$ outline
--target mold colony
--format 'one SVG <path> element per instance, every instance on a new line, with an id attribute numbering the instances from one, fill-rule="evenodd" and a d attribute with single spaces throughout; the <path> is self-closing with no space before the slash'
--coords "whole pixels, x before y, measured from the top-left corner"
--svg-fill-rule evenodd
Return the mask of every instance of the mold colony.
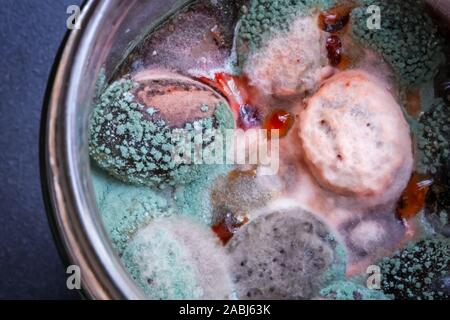
<path id="1" fill-rule="evenodd" d="M 223 249 L 214 234 L 197 222 L 188 219 L 177 217 L 162 219 L 156 219 L 136 234 L 130 242 L 123 254 L 123 259 L 125 266 L 140 285 L 149 298 L 154 299 L 227 299 L 231 290 L 231 283 L 225 261 L 226 257 Z M 200 246 L 189 245 L 193 243 L 203 243 Z M 158 257 L 165 257 L 159 260 Z"/>
<path id="2" fill-rule="evenodd" d="M 154 299 L 428 299 L 449 298 L 449 255 L 448 229 L 448 105 L 432 92 L 427 99 L 419 95 L 416 115 L 408 114 L 411 92 L 423 93 L 437 73 L 444 43 L 434 23 L 423 10 L 413 8 L 417 1 L 364 1 L 360 3 L 333 1 L 252 0 L 241 3 L 198 1 L 166 22 L 137 48 L 97 99 L 92 116 L 90 150 L 93 161 L 93 179 L 99 209 L 112 242 L 127 269 L 148 297 Z M 278 173 L 267 177 L 259 165 L 202 164 L 179 164 L 173 160 L 174 133 L 178 129 L 204 133 L 215 128 L 217 134 L 236 127 L 243 129 L 280 129 L 280 135 L 268 135 L 269 142 L 278 141 L 280 148 Z M 378 33 L 364 31 L 366 7 L 373 3 L 386 10 L 385 27 Z M 381 290 L 370 290 L 365 286 L 366 266 L 378 263 L 383 273 Z M 204 151 L 220 140 L 218 136 L 208 135 L 200 146 Z M 246 151 L 257 152 L 259 144 L 253 140 Z"/>
<path id="3" fill-rule="evenodd" d="M 362 197 L 383 195 L 392 190 L 394 199 L 405 187 L 411 174 L 413 162 L 409 129 L 399 105 L 381 82 L 364 72 L 356 70 L 342 72 L 328 79 L 317 93 L 309 99 L 304 111 L 300 115 L 300 136 L 306 162 L 318 182 L 327 188 L 339 194 Z"/>
<path id="4" fill-rule="evenodd" d="M 380 53 L 397 74 L 399 81 L 409 86 L 419 86 L 430 80 L 435 76 L 443 58 L 441 49 L 442 41 L 438 33 L 436 25 L 426 13 L 423 2 L 419 0 L 410 0 L 406 1 L 400 0 L 387 1 L 379 0 L 361 0 L 362 6 L 352 11 L 352 35 L 357 40 Z M 369 29 L 367 23 L 367 8 L 372 5 L 378 6 L 383 15 L 380 30 Z"/>
<path id="5" fill-rule="evenodd" d="M 344 277 L 345 269 L 345 255 L 342 248 L 339 248 L 332 234 L 325 225 L 310 213 L 298 208 L 284 210 L 276 210 L 263 214 L 242 228 L 232 239 L 227 247 L 232 259 L 231 271 L 238 297 L 253 299 L 310 299 L 317 296 L 321 287 L 330 284 L 337 278 Z"/>
<path id="6" fill-rule="evenodd" d="M 120 80 L 112 83 L 100 97 L 99 102 L 94 110 L 91 125 L 91 155 L 101 168 L 125 182 L 164 189 L 167 184 L 171 185 L 188 183 L 198 178 L 200 169 L 194 166 L 177 164 L 171 155 L 175 149 L 174 143 L 176 134 L 174 128 L 200 132 L 217 129 L 234 129 L 234 121 L 226 101 L 213 91 L 202 84 L 180 76 L 162 72 L 148 73 L 138 74 L 131 80 Z M 213 143 L 213 136 L 207 141 L 202 142 L 207 145 Z M 185 108 L 187 103 L 191 109 Z"/>
<path id="7" fill-rule="evenodd" d="M 426 299 L 430 300 L 443 299 L 450 300 L 449 271 L 449 244 L 448 240 L 433 239 L 421 241 L 416 244 L 412 244 L 395 254 L 392 258 L 382 260 L 381 265 L 382 271 L 385 276 L 382 283 L 383 290 L 388 293 L 392 294 L 398 299 Z"/>
<path id="8" fill-rule="evenodd" d="M 321 78 L 330 73 L 325 43 L 325 33 L 321 31 L 317 25 L 317 16 L 310 17 L 301 17 L 294 20 L 290 29 L 275 37 L 269 40 L 260 48 L 250 53 L 244 65 L 243 72 L 248 76 L 251 85 L 256 87 L 265 94 L 279 96 L 288 96 L 310 92 L 314 92 L 320 82 Z M 285 49 L 287 45 L 290 49 Z"/>

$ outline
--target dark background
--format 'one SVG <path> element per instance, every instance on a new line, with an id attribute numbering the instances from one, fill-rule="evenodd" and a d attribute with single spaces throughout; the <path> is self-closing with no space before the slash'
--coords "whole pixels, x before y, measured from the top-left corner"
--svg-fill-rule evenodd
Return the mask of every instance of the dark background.
<path id="1" fill-rule="evenodd" d="M 43 203 L 40 185 L 39 152 L 39 128 L 44 94 L 52 65 L 59 47 L 66 31 L 67 7 L 72 4 L 80 4 L 82 0 L 0 0 L 0 193 L 0 299 L 10 298 L 31 299 L 79 299 L 79 293 L 67 290 L 65 271 L 57 251 L 49 228 Z"/>

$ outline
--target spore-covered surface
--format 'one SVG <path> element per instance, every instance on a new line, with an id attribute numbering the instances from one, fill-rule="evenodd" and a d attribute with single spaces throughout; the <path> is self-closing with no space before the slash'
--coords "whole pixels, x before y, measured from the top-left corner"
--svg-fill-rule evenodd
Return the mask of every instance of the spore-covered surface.
<path id="1" fill-rule="evenodd" d="M 156 219 L 147 227 L 142 229 L 132 240 L 126 249 L 122 257 L 124 264 L 149 298 L 156 299 L 223 299 L 230 298 L 231 292 L 231 282 L 226 266 L 227 257 L 214 234 L 208 227 L 192 220 L 180 217 L 176 218 Z"/>
<path id="2" fill-rule="evenodd" d="M 356 261 L 371 256 L 383 255 L 388 250 L 395 250 L 399 243 L 405 236 L 406 229 L 402 222 L 398 220 L 394 213 L 395 209 L 392 205 L 382 205 L 363 212 L 362 217 L 354 212 L 354 216 L 341 226 L 341 232 L 344 236 L 344 240 L 349 251 L 348 256 L 349 261 Z"/>
<path id="3" fill-rule="evenodd" d="M 291 28 L 287 30 L 279 31 L 275 37 L 268 39 L 262 47 L 256 50 L 250 50 L 242 67 L 244 73 L 249 79 L 251 84 L 266 94 L 272 94 L 276 96 L 290 96 L 315 91 L 319 82 L 323 75 L 328 73 L 327 68 L 328 64 L 325 33 L 319 28 L 317 20 L 317 13 L 313 16 L 305 16 L 295 17 L 290 24 Z"/>
<path id="4" fill-rule="evenodd" d="M 212 197 L 212 194 L 217 181 L 226 177 L 233 169 L 234 165 L 212 165 L 210 166 L 202 166 L 202 169 L 199 178 L 189 184 L 176 187 L 174 193 L 174 200 L 177 207 L 181 214 L 194 217 L 211 226 L 215 222 L 214 215 L 214 205 Z M 220 192 L 223 194 L 227 192 L 223 188 Z"/>
<path id="5" fill-rule="evenodd" d="M 336 300 L 390 300 L 393 298 L 391 296 L 383 294 L 380 290 L 374 290 L 368 289 L 366 285 L 349 280 L 348 281 L 342 280 L 333 283 L 320 291 L 320 296 L 327 299 Z"/>
<path id="6" fill-rule="evenodd" d="M 438 234 L 450 238 L 450 197 L 448 196 L 450 192 L 450 159 L 446 159 L 446 164 L 439 173 L 439 177 L 435 181 L 428 194 L 426 199 L 425 216 L 434 231 Z"/>
<path id="7" fill-rule="evenodd" d="M 179 162 L 173 157 L 184 141 L 184 140 L 177 141 L 176 130 L 167 125 L 168 119 L 160 118 L 158 110 L 149 106 L 144 106 L 137 102 L 133 90 L 139 85 L 131 80 L 120 80 L 110 85 L 100 97 L 99 101 L 94 110 L 91 122 L 90 154 L 100 167 L 108 171 L 117 178 L 129 183 L 148 186 L 163 189 L 169 186 L 188 183 L 199 177 L 200 168 L 194 164 Z M 211 145 L 214 139 L 213 130 L 222 130 L 234 128 L 234 120 L 228 106 L 224 103 L 214 106 L 197 105 L 196 108 L 214 108 L 214 117 L 207 117 L 187 122 L 181 128 L 194 137 L 199 134 L 202 139 L 202 148 Z M 194 140 L 190 141 L 184 148 L 192 148 Z M 190 156 L 194 149 L 182 151 Z M 210 135 L 206 134 L 209 129 Z"/>
<path id="8" fill-rule="evenodd" d="M 263 42 L 278 32 L 282 31 L 286 31 L 290 29 L 290 24 L 298 15 L 306 15 L 316 11 L 327 9 L 333 6 L 335 0 L 319 0 L 315 1 L 307 0 L 277 0 L 273 1 L 267 0 L 251 0 L 248 5 L 242 7 L 241 12 L 242 16 L 240 20 L 239 37 L 242 45 L 248 46 L 251 50 L 259 48 Z"/>
<path id="9" fill-rule="evenodd" d="M 416 244 L 412 244 L 400 251 L 390 258 L 384 258 L 380 264 L 382 275 L 382 288 L 385 293 L 394 295 L 396 299 L 417 300 L 425 300 L 450 299 L 450 284 L 448 280 L 450 276 L 450 243 L 445 240 L 439 240 L 438 238 L 420 241 Z"/>
<path id="10" fill-rule="evenodd" d="M 446 163 L 447 160 L 450 156 L 450 107 L 441 99 L 436 99 L 428 111 L 421 115 L 419 119 L 420 129 L 420 134 L 418 137 L 418 168 L 422 173 L 429 174 L 434 174 L 441 172 Z"/>
<path id="11" fill-rule="evenodd" d="M 363 44 L 378 51 L 392 67 L 403 84 L 410 85 L 420 85 L 433 78 L 436 74 L 443 57 L 442 46 L 442 40 L 438 32 L 437 26 L 425 11 L 423 1 L 417 0 L 362 0 L 363 5 L 352 10 L 352 35 Z M 379 6 L 381 15 L 381 29 L 372 27 L 370 17 L 367 13 L 372 5 Z"/>
<path id="12" fill-rule="evenodd" d="M 121 256 L 127 244 L 136 231 L 146 225 L 155 218 L 174 215 L 175 211 L 169 200 L 168 192 L 153 190 L 144 186 L 134 186 L 121 183 L 100 170 L 93 166 L 92 170 L 94 190 L 96 194 L 97 206 L 101 214 L 105 228 L 111 240 L 119 255 Z"/>
<path id="13" fill-rule="evenodd" d="M 244 217 L 253 211 L 265 207 L 268 203 L 277 193 L 276 184 L 268 177 L 257 176 L 256 172 L 252 171 L 233 171 L 228 176 L 218 179 L 212 189 L 211 196 L 214 209 L 214 223 L 219 222 L 226 214 L 230 213 L 236 217 Z"/>
<path id="14" fill-rule="evenodd" d="M 290 209 L 284 212 L 278 211 L 259 217 L 241 229 L 232 239 L 228 245 L 228 250 L 231 255 L 233 280 L 238 297 L 242 299 L 308 299 L 316 296 L 321 285 L 325 285 L 344 276 L 345 270 L 345 259 L 341 259 L 344 254 L 325 225 L 311 214 L 301 209 Z"/>

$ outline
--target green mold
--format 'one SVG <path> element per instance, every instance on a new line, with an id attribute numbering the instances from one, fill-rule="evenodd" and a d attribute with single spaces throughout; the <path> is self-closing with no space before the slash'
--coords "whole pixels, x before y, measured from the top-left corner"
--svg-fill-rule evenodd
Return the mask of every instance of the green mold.
<path id="1" fill-rule="evenodd" d="M 439 174 L 434 177 L 434 182 L 427 194 L 425 210 L 426 221 L 430 224 L 424 227 L 431 226 L 432 231 L 445 237 L 450 238 L 450 199 L 448 195 L 450 194 L 450 171 L 449 173 L 450 160 L 446 158 L 446 164 L 439 172 Z"/>
<path id="2" fill-rule="evenodd" d="M 320 0 L 316 1 L 310 0 L 251 0 L 248 6 L 242 6 L 241 13 L 240 26 L 238 32 L 238 65 L 242 66 L 245 61 L 248 54 L 264 45 L 264 42 L 271 38 L 279 32 L 289 30 L 290 25 L 297 16 L 313 14 L 314 10 L 325 10 L 333 7 L 336 2 L 335 0 Z"/>
<path id="3" fill-rule="evenodd" d="M 335 236 L 330 233 L 326 236 L 327 243 L 328 242 L 334 246 L 335 254 L 334 262 L 330 266 L 324 273 L 321 278 L 320 282 L 323 287 L 331 285 L 336 282 L 342 280 L 340 279 L 345 279 L 346 272 L 347 266 L 347 253 L 345 248 L 338 240 Z"/>
<path id="4" fill-rule="evenodd" d="M 155 231 L 151 238 L 146 239 L 139 235 L 125 252 L 122 258 L 124 264 L 131 276 L 140 287 L 148 298 L 165 300 L 170 299 L 176 300 L 195 299 L 199 299 L 202 295 L 202 289 L 197 285 L 195 271 L 192 265 L 190 265 L 183 249 L 177 241 L 163 229 Z M 157 260 L 159 264 L 148 266 L 147 264 L 146 257 L 150 260 Z M 144 275 L 142 268 L 147 265 L 148 270 L 143 270 L 150 273 L 151 277 Z"/>
<path id="5" fill-rule="evenodd" d="M 188 184 L 179 186 L 175 189 L 174 197 L 176 205 L 181 214 L 193 217 L 209 225 L 214 224 L 214 219 L 213 215 L 214 207 L 211 196 L 211 193 L 216 181 L 221 177 L 224 177 L 230 173 L 235 167 L 231 165 L 207 165 L 202 168 L 200 178 Z"/>
<path id="6" fill-rule="evenodd" d="M 226 255 L 218 240 L 209 227 L 203 225 L 192 219 L 176 217 L 177 218 L 164 218 L 158 219 L 139 231 L 129 243 L 122 256 L 122 262 L 136 282 L 141 288 L 147 297 L 151 299 L 175 300 L 188 299 L 227 299 L 231 293 L 231 282 L 226 267 Z"/>
<path id="7" fill-rule="evenodd" d="M 407 86 L 416 86 L 425 83 L 434 77 L 444 59 L 442 48 L 443 42 L 433 21 L 425 12 L 423 1 L 417 0 L 361 0 L 361 6 L 354 9 L 351 15 L 351 21 L 352 25 L 351 32 L 354 38 L 362 44 L 373 49 L 382 55 L 386 61 L 390 64 L 402 83 Z M 367 22 L 371 15 L 366 12 L 370 5 L 379 6 L 381 14 L 381 29 L 369 29 Z"/>
<path id="8" fill-rule="evenodd" d="M 390 258 L 384 258 L 379 264 L 382 274 L 382 280 L 381 287 L 385 294 L 392 294 L 396 299 L 409 300 L 425 300 L 446 299 L 450 298 L 449 288 L 446 279 L 450 278 L 450 242 L 446 239 L 434 238 L 436 239 L 426 239 L 415 244 L 411 244 L 402 250 L 397 252 Z"/>
<path id="9" fill-rule="evenodd" d="M 141 187 L 128 185 L 114 179 L 96 167 L 92 167 L 92 179 L 97 205 L 99 211 L 107 233 L 115 249 L 121 255 L 132 236 L 141 228 L 145 226 L 155 218 L 175 215 L 174 206 L 171 204 L 170 197 L 166 192 L 156 191 L 146 187 Z"/>
<path id="10" fill-rule="evenodd" d="M 364 286 L 353 281 L 347 280 L 342 280 L 333 283 L 329 286 L 325 288 L 320 291 L 320 295 L 325 298 L 335 300 L 390 300 L 393 298 L 390 296 L 386 296 L 383 292 L 376 290 L 371 290 Z"/>
<path id="11" fill-rule="evenodd" d="M 442 169 L 450 155 L 450 111 L 448 107 L 442 99 L 436 99 L 427 112 L 423 113 L 420 117 L 416 127 L 417 151 L 417 168 L 419 172 L 426 174 L 435 174 L 442 170 Z"/>
<path id="12" fill-rule="evenodd" d="M 113 176 L 127 183 L 164 189 L 170 186 L 192 182 L 200 176 L 201 169 L 199 164 L 175 161 L 174 154 L 185 147 L 185 152 L 191 152 L 184 143 L 192 144 L 192 140 L 185 142 L 177 140 L 177 130 L 169 127 L 164 120 L 158 117 L 158 112 L 152 108 L 146 109 L 135 101 L 132 90 L 138 85 L 130 80 L 121 80 L 113 83 L 104 91 L 95 107 L 91 118 L 90 137 L 90 155 L 101 168 L 107 171 Z M 234 119 L 231 110 L 223 102 L 215 106 L 214 116 L 204 118 L 185 124 L 184 130 L 193 136 L 203 133 L 202 147 L 211 147 L 215 139 L 215 133 L 234 128 Z M 204 158 L 208 156 L 206 149 L 211 148 L 206 148 L 203 154 Z M 214 127 L 219 131 L 211 131 Z M 204 104 L 198 107 L 205 108 Z"/>

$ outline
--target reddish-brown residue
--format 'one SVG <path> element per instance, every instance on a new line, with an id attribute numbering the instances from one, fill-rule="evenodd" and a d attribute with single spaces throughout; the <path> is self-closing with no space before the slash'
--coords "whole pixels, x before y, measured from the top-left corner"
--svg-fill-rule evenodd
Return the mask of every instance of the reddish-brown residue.
<path id="1" fill-rule="evenodd" d="M 198 80 L 214 88 L 227 98 L 230 104 L 234 111 L 239 112 L 240 106 L 246 104 L 250 104 L 247 89 L 248 85 L 248 81 L 245 77 L 235 76 L 226 73 L 220 72 L 215 74 L 214 79 L 203 77 L 198 78 Z"/>
<path id="2" fill-rule="evenodd" d="M 323 12 L 319 16 L 319 27 L 323 30 L 330 33 L 334 33 L 338 32 L 342 30 L 347 26 L 350 19 L 350 14 L 353 8 L 353 6 L 346 4 L 344 4 Z"/>
<path id="3" fill-rule="evenodd" d="M 246 217 L 241 221 L 243 222 L 238 222 L 233 218 L 231 213 L 227 213 L 223 219 L 218 223 L 213 226 L 212 227 L 213 233 L 214 231 L 224 245 L 226 245 L 228 242 L 233 236 L 237 229 L 241 227 L 247 223 L 249 221 L 247 217 Z"/>
<path id="4" fill-rule="evenodd" d="M 350 14 L 354 7 L 353 5 L 348 4 L 344 4 L 323 12 L 319 16 L 319 27 L 326 32 L 330 33 L 326 42 L 326 47 L 330 64 L 341 69 L 345 69 L 349 63 L 348 59 L 343 54 L 343 47 L 341 39 L 338 33 L 345 32 L 345 28 L 348 24 L 350 19 Z"/>
<path id="5" fill-rule="evenodd" d="M 340 31 L 345 28 L 350 20 L 350 14 L 353 9 L 353 6 L 347 5 L 342 5 L 330 9 L 326 11 L 321 12 L 319 16 L 319 26 L 322 30 L 327 32 L 334 33 Z"/>
<path id="6" fill-rule="evenodd" d="M 285 137 L 289 131 L 292 127 L 294 123 L 295 119 L 294 115 L 284 110 L 279 109 L 273 111 L 269 114 L 265 120 L 264 124 L 264 128 L 268 130 L 268 137 L 271 138 L 271 130 L 279 130 L 279 137 Z"/>
<path id="7" fill-rule="evenodd" d="M 397 211 L 397 218 L 406 220 L 412 218 L 418 214 L 424 207 L 427 193 L 433 181 L 428 179 L 421 179 L 417 174 L 413 174 L 413 175 L 408 185 L 403 193 L 401 198 L 398 204 Z"/>
<path id="8" fill-rule="evenodd" d="M 421 97 L 420 90 L 415 89 L 417 90 L 409 90 L 406 94 L 406 110 L 410 116 L 418 116 L 421 111 Z"/>
<path id="9" fill-rule="evenodd" d="M 214 41 L 219 48 L 226 47 L 226 42 L 223 30 L 220 26 L 216 25 L 210 30 L 210 35 L 211 35 Z"/>
<path id="10" fill-rule="evenodd" d="M 223 219 L 223 221 L 213 226 L 212 227 L 213 232 L 217 235 L 223 244 L 225 246 L 232 237 L 234 233 L 230 232 L 226 224 Z"/>
<path id="11" fill-rule="evenodd" d="M 238 179 L 242 177 L 247 177 L 256 178 L 257 174 L 256 169 L 250 169 L 252 170 L 247 170 L 243 171 L 239 170 L 234 170 L 229 173 L 228 176 L 229 181 L 237 180 Z"/>
<path id="12" fill-rule="evenodd" d="M 331 35 L 327 38 L 326 43 L 326 47 L 328 54 L 328 58 L 331 65 L 337 67 L 342 62 L 342 58 L 343 52 L 342 43 L 340 37 L 336 35 Z"/>
<path id="13" fill-rule="evenodd" d="M 249 81 L 246 76 L 234 76 L 223 72 L 221 73 L 216 73 L 213 80 L 205 77 L 200 77 L 199 80 L 217 90 L 226 97 L 231 107 L 237 115 L 238 119 L 237 123 L 239 127 L 245 130 L 260 126 L 260 117 L 259 108 L 254 104 L 251 98 Z"/>

